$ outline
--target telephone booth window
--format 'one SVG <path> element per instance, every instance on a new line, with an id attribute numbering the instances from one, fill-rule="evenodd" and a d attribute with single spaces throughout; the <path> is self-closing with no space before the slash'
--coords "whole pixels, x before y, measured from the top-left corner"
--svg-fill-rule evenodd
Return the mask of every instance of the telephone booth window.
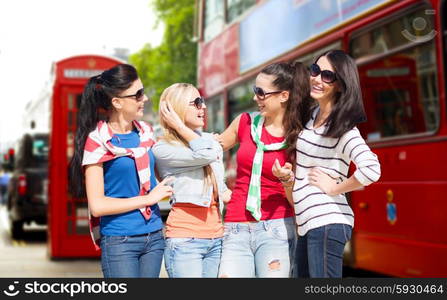
<path id="1" fill-rule="evenodd" d="M 87 200 L 84 198 L 78 199 L 69 195 L 67 203 L 67 214 L 68 218 L 67 227 L 67 233 L 70 235 L 84 235 L 89 233 L 88 210 Z M 67 96 L 68 119 L 67 144 L 67 150 L 66 154 L 67 160 L 67 167 L 74 153 L 74 140 L 76 132 L 77 122 L 77 115 L 82 95 L 81 93 L 69 93 Z"/>

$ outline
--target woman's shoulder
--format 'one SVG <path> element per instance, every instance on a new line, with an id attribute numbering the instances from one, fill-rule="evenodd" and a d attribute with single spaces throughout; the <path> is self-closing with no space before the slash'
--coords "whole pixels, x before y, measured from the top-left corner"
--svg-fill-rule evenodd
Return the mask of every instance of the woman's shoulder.
<path id="1" fill-rule="evenodd" d="M 160 136 L 162 137 L 159 137 L 155 144 L 154 144 L 152 148 L 154 152 L 159 151 L 163 151 L 163 149 L 174 147 L 176 148 L 181 147 L 185 147 L 184 145 L 179 142 L 175 141 L 170 141 L 165 138 L 166 137 Z"/>
<path id="2" fill-rule="evenodd" d="M 345 142 L 351 141 L 351 140 L 355 139 L 359 141 L 359 142 L 363 140 L 363 138 L 360 131 L 359 130 L 355 125 L 354 127 L 346 131 L 340 138 L 342 144 Z"/>
<path id="3" fill-rule="evenodd" d="M 346 136 L 347 137 L 358 136 L 362 134 L 360 133 L 359 129 L 355 126 L 345 132 L 342 137 Z"/>
<path id="4" fill-rule="evenodd" d="M 145 121 L 139 120 L 135 120 L 134 123 L 134 125 L 138 131 L 142 129 L 144 133 L 153 133 L 154 131 L 154 130 L 151 124 Z"/>
<path id="5" fill-rule="evenodd" d="M 216 133 L 205 132 L 201 132 L 201 137 L 212 142 L 213 143 L 213 147 L 217 147 L 221 150 L 222 150 L 222 146 L 221 145 L 215 137 Z"/>
<path id="6" fill-rule="evenodd" d="M 244 125 L 248 125 L 251 123 L 251 119 L 255 117 L 256 116 L 256 112 L 244 112 L 237 116 L 235 120 L 237 120 L 238 118 L 239 126 Z"/>

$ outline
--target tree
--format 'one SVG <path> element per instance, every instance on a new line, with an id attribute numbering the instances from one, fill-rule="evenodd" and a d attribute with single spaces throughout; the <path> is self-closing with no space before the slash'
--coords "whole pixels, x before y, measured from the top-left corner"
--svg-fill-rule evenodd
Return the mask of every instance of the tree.
<path id="1" fill-rule="evenodd" d="M 162 42 L 159 46 L 154 48 L 148 43 L 138 52 L 130 56 L 129 60 L 137 69 L 145 87 L 153 91 L 153 108 L 158 109 L 159 98 L 163 90 L 170 85 L 176 82 L 186 82 L 196 85 L 197 53 L 197 44 L 194 40 L 194 24 L 195 0 L 152 0 L 150 5 L 154 8 L 157 19 L 157 22 L 163 22 L 165 26 Z"/>

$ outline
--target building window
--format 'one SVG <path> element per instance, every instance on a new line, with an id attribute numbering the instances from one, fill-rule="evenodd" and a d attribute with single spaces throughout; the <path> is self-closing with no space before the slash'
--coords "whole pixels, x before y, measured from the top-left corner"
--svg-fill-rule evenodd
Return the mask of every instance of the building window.
<path id="1" fill-rule="evenodd" d="M 223 29 L 225 23 L 224 16 L 224 1 L 220 0 L 205 0 L 205 7 L 204 28 L 205 26 L 204 33 L 204 38 L 205 42 L 211 40 L 220 33 Z"/>
<path id="2" fill-rule="evenodd" d="M 226 9 L 227 17 L 227 23 L 230 23 L 252 6 L 256 4 L 256 0 L 227 0 L 227 11 Z"/>

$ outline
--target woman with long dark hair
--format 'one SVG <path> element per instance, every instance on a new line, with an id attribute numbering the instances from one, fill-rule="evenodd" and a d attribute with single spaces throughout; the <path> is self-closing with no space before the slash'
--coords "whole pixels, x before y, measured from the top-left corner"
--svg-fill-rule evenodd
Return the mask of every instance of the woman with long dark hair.
<path id="1" fill-rule="evenodd" d="M 90 78 L 84 89 L 78 115 L 78 126 L 75 142 L 75 151 L 71 163 L 71 176 L 70 185 L 72 193 L 75 197 L 87 197 L 89 210 L 91 215 L 90 224 L 92 236 L 96 246 L 101 248 L 101 260 L 104 277 L 159 277 L 165 243 L 162 231 L 162 222 L 157 202 L 172 195 L 172 187 L 166 185 L 171 178 L 166 179 L 157 185 L 154 170 L 154 157 L 150 148 L 154 144 L 152 128 L 147 124 L 138 120 L 143 116 L 144 103 L 149 100 L 144 93 L 144 88 L 135 68 L 127 64 L 120 64 L 96 76 Z M 105 121 L 100 120 L 100 112 L 106 115 Z"/>
<path id="2" fill-rule="evenodd" d="M 377 181 L 380 176 L 380 165 L 376 155 L 368 147 L 355 125 L 366 120 L 361 94 L 358 72 L 354 60 L 341 50 L 332 50 L 321 55 L 310 68 L 311 99 L 305 99 L 301 107 L 305 107 L 300 114 L 301 122 L 304 126 L 296 141 L 295 183 L 285 184 L 287 194 L 293 198 L 298 229 L 297 257 L 297 276 L 302 277 L 342 277 L 343 251 L 345 245 L 350 239 L 354 222 L 354 214 L 346 199 L 345 193 L 352 191 Z M 287 180 L 291 169 L 275 164 L 273 173 Z M 356 166 L 356 171 L 348 177 L 349 166 L 352 160 Z"/>
<path id="3" fill-rule="evenodd" d="M 253 100 L 258 104 L 259 112 L 243 113 L 233 120 L 229 127 L 220 135 L 219 139 L 225 151 L 239 143 L 237 154 L 237 174 L 232 196 L 226 208 L 222 256 L 219 277 L 290 277 L 293 263 L 293 255 L 296 239 L 296 231 L 294 218 L 293 203 L 289 202 L 279 179 L 272 174 L 272 166 L 276 160 L 281 165 L 285 165 L 289 153 L 294 156 L 294 152 L 286 149 L 293 149 L 301 127 L 295 123 L 299 112 L 299 105 L 309 93 L 308 70 L 300 63 L 277 62 L 264 67 L 256 77 Z"/>

